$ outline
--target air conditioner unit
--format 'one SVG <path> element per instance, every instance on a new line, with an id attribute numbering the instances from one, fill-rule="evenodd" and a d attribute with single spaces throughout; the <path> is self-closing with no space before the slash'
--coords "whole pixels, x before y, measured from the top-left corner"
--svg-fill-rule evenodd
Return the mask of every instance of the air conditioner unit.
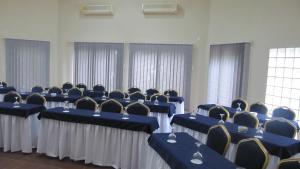
<path id="1" fill-rule="evenodd" d="M 146 14 L 176 14 L 178 11 L 178 4 L 175 2 L 159 2 L 155 3 L 151 2 L 147 2 L 142 4 L 143 13 Z"/>
<path id="2" fill-rule="evenodd" d="M 113 8 L 111 4 L 106 4 L 108 5 L 86 5 L 81 7 L 80 12 L 83 15 L 113 15 Z"/>

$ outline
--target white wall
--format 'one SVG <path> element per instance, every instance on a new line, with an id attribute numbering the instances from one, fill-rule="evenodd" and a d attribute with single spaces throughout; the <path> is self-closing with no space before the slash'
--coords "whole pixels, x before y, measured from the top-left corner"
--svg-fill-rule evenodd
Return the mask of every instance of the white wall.
<path id="1" fill-rule="evenodd" d="M 300 24 L 299 20 L 300 16 L 300 0 L 220 0 L 210 0 L 210 10 L 209 33 L 208 38 L 209 44 L 240 42 L 251 42 L 250 70 L 248 90 L 248 102 L 264 101 L 266 85 L 266 81 L 268 61 L 268 53 L 270 48 L 283 47 L 300 47 Z"/>

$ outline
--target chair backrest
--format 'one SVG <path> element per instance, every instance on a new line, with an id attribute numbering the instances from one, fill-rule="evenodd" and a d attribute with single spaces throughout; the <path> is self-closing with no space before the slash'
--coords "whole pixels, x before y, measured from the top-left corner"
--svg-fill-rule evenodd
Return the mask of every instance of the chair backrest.
<path id="1" fill-rule="evenodd" d="M 141 115 L 148 116 L 150 112 L 150 108 L 149 110 L 148 106 L 145 105 L 137 102 L 135 102 L 130 104 L 126 107 L 128 108 L 126 109 L 128 114 L 132 114 Z"/>
<path id="2" fill-rule="evenodd" d="M 48 92 L 49 94 L 54 93 L 58 94 L 62 94 L 62 89 L 58 87 L 53 87 L 49 89 Z"/>
<path id="3" fill-rule="evenodd" d="M 80 83 L 76 85 L 77 89 L 78 87 L 79 89 L 84 91 L 87 90 L 87 86 L 85 84 L 81 83 Z"/>
<path id="4" fill-rule="evenodd" d="M 36 93 L 42 93 L 44 89 L 40 86 L 34 86 L 33 88 L 32 86 L 31 92 Z"/>
<path id="5" fill-rule="evenodd" d="M 296 115 L 294 111 L 291 109 L 287 107 L 279 107 L 273 110 L 273 117 L 280 117 L 290 120 L 294 120 Z"/>
<path id="6" fill-rule="evenodd" d="M 95 102 L 92 98 L 88 97 L 83 97 L 85 98 L 82 98 L 76 101 L 75 104 L 77 109 L 93 110 L 94 112 L 97 108 L 97 105 L 96 100 Z"/>
<path id="7" fill-rule="evenodd" d="M 258 102 L 253 104 L 250 106 L 250 112 L 255 112 L 261 114 L 267 114 L 268 110 L 268 108 L 262 103 Z"/>
<path id="8" fill-rule="evenodd" d="M 128 94 L 132 94 L 136 92 L 141 92 L 141 89 L 140 89 L 136 87 L 132 87 L 128 89 Z"/>
<path id="9" fill-rule="evenodd" d="M 243 111 L 245 112 L 236 113 L 233 117 L 233 121 L 234 123 L 239 125 L 248 127 L 253 128 L 257 128 L 259 123 L 259 122 L 258 118 L 251 114 L 252 113 L 247 112 Z"/>
<path id="10" fill-rule="evenodd" d="M 147 99 L 145 98 L 147 97 L 140 92 L 135 92 L 133 93 L 129 96 L 130 100 L 137 100 L 142 99 L 143 100 Z"/>
<path id="11" fill-rule="evenodd" d="M 207 141 L 206 145 L 213 149 L 215 151 L 222 155 L 226 155 L 225 154 L 231 142 L 231 137 L 226 128 L 222 125 L 217 125 L 212 127 L 211 127 L 208 132 L 207 137 Z"/>
<path id="12" fill-rule="evenodd" d="M 67 82 L 62 85 L 63 90 L 68 90 L 73 88 L 73 84 L 69 82 Z"/>
<path id="13" fill-rule="evenodd" d="M 279 164 L 278 169 L 300 169 L 300 158 L 291 158 L 289 159 L 285 159 L 280 161 Z"/>
<path id="14" fill-rule="evenodd" d="M 1 81 L 1 83 L 3 87 L 7 87 L 7 83 L 3 81 Z"/>
<path id="15" fill-rule="evenodd" d="M 209 110 L 208 115 L 209 113 L 209 117 L 217 119 L 221 119 L 221 115 L 219 114 L 224 114 L 223 119 L 225 122 L 229 117 L 229 113 L 224 107 L 220 106 L 215 106 L 210 109 Z"/>
<path id="16" fill-rule="evenodd" d="M 242 167 L 246 169 L 266 169 L 269 159 L 268 152 L 259 140 L 255 138 L 248 138 L 250 139 L 245 139 L 238 142 L 236 155 L 235 162 L 239 167 Z"/>
<path id="17" fill-rule="evenodd" d="M 94 86 L 93 87 L 93 91 L 102 92 L 106 91 L 105 90 L 105 87 L 103 85 L 99 84 L 98 84 Z"/>
<path id="18" fill-rule="evenodd" d="M 170 95 L 168 96 L 178 97 L 178 92 L 175 90 L 166 90 L 165 92 L 164 90 L 164 95 Z"/>
<path id="19" fill-rule="evenodd" d="M 113 99 L 109 99 L 111 100 L 108 100 L 102 103 L 100 107 L 100 111 L 102 112 L 106 112 L 121 113 L 123 110 L 123 108 L 122 104 L 117 101 Z"/>
<path id="20" fill-rule="evenodd" d="M 26 103 L 29 104 L 44 105 L 46 103 L 46 99 L 44 97 L 37 93 L 35 93 L 31 95 L 26 98 Z"/>
<path id="21" fill-rule="evenodd" d="M 154 94 L 156 95 L 152 95 L 150 99 L 151 102 L 152 100 L 152 102 L 156 100 L 156 99 L 160 102 L 166 103 L 169 102 L 169 98 L 164 95 L 158 94 Z"/>
<path id="22" fill-rule="evenodd" d="M 116 90 L 109 93 L 109 98 L 114 99 L 124 99 L 125 97 L 125 95 L 122 91 Z"/>
<path id="23" fill-rule="evenodd" d="M 17 101 L 20 102 L 21 102 L 21 98 L 22 99 L 19 93 L 15 92 L 16 91 L 13 91 L 6 93 L 3 98 L 4 103 L 5 102 L 9 102 L 12 103 L 16 102 L 16 98 L 17 96 Z"/>
<path id="24" fill-rule="evenodd" d="M 82 92 L 79 88 L 75 87 L 76 88 L 73 88 L 68 91 L 68 95 L 71 96 L 82 96 L 83 93 Z"/>
<path id="25" fill-rule="evenodd" d="M 232 108 L 237 109 L 240 103 L 240 107 L 242 111 L 243 111 L 247 110 L 248 106 L 248 104 L 245 100 L 238 98 L 240 99 L 236 99 L 232 101 L 231 106 Z"/>
<path id="26" fill-rule="evenodd" d="M 283 118 L 277 118 L 279 119 L 274 119 L 266 122 L 264 127 L 266 132 L 269 132 L 274 134 L 281 135 L 287 137 L 294 138 L 296 133 L 297 129 L 294 124 L 293 124 L 289 121 Z"/>
<path id="27" fill-rule="evenodd" d="M 147 89 L 146 91 L 146 95 L 149 96 L 151 96 L 155 94 L 158 94 L 160 92 L 156 89 L 152 88 L 151 89 Z"/>

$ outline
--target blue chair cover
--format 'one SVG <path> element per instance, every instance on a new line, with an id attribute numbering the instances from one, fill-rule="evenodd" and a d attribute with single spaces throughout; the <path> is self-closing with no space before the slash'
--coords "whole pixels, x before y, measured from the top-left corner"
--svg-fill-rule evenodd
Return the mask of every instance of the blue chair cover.
<path id="1" fill-rule="evenodd" d="M 113 91 L 109 93 L 109 98 L 114 99 L 124 99 L 125 98 L 125 94 L 123 92 L 119 91 Z"/>
<path id="2" fill-rule="evenodd" d="M 76 108 L 79 109 L 91 110 L 95 111 L 97 107 L 97 103 L 92 99 L 88 97 L 83 97 L 85 98 L 80 99 L 77 101 L 76 101 L 75 105 L 76 103 Z"/>
<path id="3" fill-rule="evenodd" d="M 234 115 L 233 120 L 234 123 L 239 125 L 248 127 L 253 128 L 257 128 L 259 122 L 257 118 L 258 117 L 256 117 L 252 115 L 248 112 L 240 112 L 242 113 L 238 113 Z"/>
<path id="4" fill-rule="evenodd" d="M 207 139 L 207 143 L 205 144 L 215 151 L 222 155 L 224 155 L 226 152 L 231 142 L 231 137 L 226 128 L 222 125 L 218 125 L 211 127 L 208 132 Z"/>
<path id="5" fill-rule="evenodd" d="M 46 101 L 46 99 L 42 96 L 39 94 L 33 94 L 29 96 L 28 96 L 26 100 L 26 103 L 29 104 L 44 105 Z"/>
<path id="6" fill-rule="evenodd" d="M 224 114 L 223 119 L 224 121 L 228 120 L 226 119 L 229 118 L 229 114 L 227 110 L 221 106 L 216 106 L 212 108 L 209 110 L 209 117 L 217 119 L 221 119 L 221 118 L 220 114 Z"/>
<path id="7" fill-rule="evenodd" d="M 291 138 L 294 138 L 295 135 L 297 130 L 295 126 L 290 122 L 287 120 L 283 118 L 279 118 L 281 119 L 276 119 L 268 121 L 265 124 L 265 131 L 268 132 L 275 134 L 280 135 Z"/>
<path id="8" fill-rule="evenodd" d="M 280 117 L 290 120 L 294 120 L 295 118 L 295 112 L 292 110 L 286 107 L 280 107 L 273 110 L 273 117 Z"/>
<path id="9" fill-rule="evenodd" d="M 145 100 L 146 98 L 146 96 L 139 92 L 134 92 L 136 93 L 133 93 L 129 96 L 130 100 L 139 100 L 140 99 Z"/>
<path id="10" fill-rule="evenodd" d="M 34 86 L 33 88 L 32 86 L 31 92 L 36 93 L 42 93 L 43 92 L 43 88 L 40 86 Z"/>
<path id="11" fill-rule="evenodd" d="M 231 106 L 232 108 L 237 109 L 238 107 L 238 103 L 240 103 L 240 109 L 241 107 L 242 111 L 245 111 L 247 109 L 248 103 L 242 99 L 236 99 L 232 101 Z"/>
<path id="12" fill-rule="evenodd" d="M 128 114 L 144 115 L 147 116 L 150 112 L 150 110 L 146 105 L 136 102 L 134 103 L 133 103 L 127 106 L 127 110 L 126 108 Z"/>
<path id="13" fill-rule="evenodd" d="M 3 81 L 1 82 L 3 83 L 1 83 L 3 87 L 7 87 L 7 83 Z"/>
<path id="14" fill-rule="evenodd" d="M 238 144 L 236 155 L 235 162 L 237 165 L 246 169 L 265 169 L 267 165 L 268 161 L 268 155 L 266 150 L 259 140 L 255 138 L 253 138 L 249 139 L 241 140 Z"/>
<path id="15" fill-rule="evenodd" d="M 98 84 L 98 85 L 93 86 L 93 91 L 101 92 L 105 91 L 105 87 L 102 85 Z"/>
<path id="16" fill-rule="evenodd" d="M 165 92 L 164 90 L 164 95 L 168 95 L 174 97 L 178 97 L 178 92 L 174 90 L 166 90 Z"/>
<path id="17" fill-rule="evenodd" d="M 262 114 L 267 114 L 268 110 L 266 106 L 264 104 L 260 103 L 255 103 L 251 105 L 250 108 L 250 112 L 254 112 Z"/>
<path id="18" fill-rule="evenodd" d="M 53 87 L 49 89 L 48 92 L 49 94 L 54 93 L 58 94 L 62 94 L 62 89 L 61 89 L 57 87 Z"/>
<path id="19" fill-rule="evenodd" d="M 5 102 L 9 102 L 12 103 L 16 102 L 16 98 L 17 96 L 17 101 L 20 102 L 21 101 L 21 97 L 19 93 L 12 91 L 10 92 L 8 92 L 8 93 L 4 95 L 3 101 Z"/>
<path id="20" fill-rule="evenodd" d="M 123 108 L 122 104 L 117 101 L 113 99 L 109 99 L 111 100 L 108 100 L 102 103 L 100 107 L 100 111 L 102 112 L 106 112 L 121 113 L 123 110 Z"/>
<path id="21" fill-rule="evenodd" d="M 169 101 L 168 97 L 167 97 L 163 95 L 155 94 L 156 95 L 152 95 L 150 99 L 151 103 L 152 102 L 156 100 L 156 97 L 159 102 L 167 103 Z"/>
<path id="22" fill-rule="evenodd" d="M 82 96 L 82 91 L 80 89 L 76 88 L 73 88 L 69 90 L 68 93 L 69 96 Z"/>
<path id="23" fill-rule="evenodd" d="M 62 87 L 64 91 L 69 90 L 73 88 L 73 84 L 69 82 L 67 82 L 63 84 Z"/>
<path id="24" fill-rule="evenodd" d="M 140 92 L 142 91 L 138 88 L 136 87 L 132 87 L 128 89 L 128 93 L 131 94 L 135 93 L 136 92 Z"/>
<path id="25" fill-rule="evenodd" d="M 156 89 L 150 89 L 146 90 L 146 92 L 147 96 L 151 96 L 155 94 L 158 94 L 160 92 Z"/>
<path id="26" fill-rule="evenodd" d="M 285 159 L 280 161 L 278 169 L 300 169 L 300 158 L 294 158 L 290 159 Z"/>
<path id="27" fill-rule="evenodd" d="M 81 90 L 83 89 L 84 91 L 87 90 L 87 86 L 85 84 L 81 83 L 80 83 L 75 86 Z"/>

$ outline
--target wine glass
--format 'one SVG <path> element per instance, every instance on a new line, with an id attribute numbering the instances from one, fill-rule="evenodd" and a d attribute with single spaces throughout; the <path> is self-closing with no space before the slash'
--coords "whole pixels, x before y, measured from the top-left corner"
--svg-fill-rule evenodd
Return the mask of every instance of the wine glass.
<path id="1" fill-rule="evenodd" d="M 63 95 L 65 98 L 69 96 L 68 95 L 69 89 L 65 89 L 65 93 L 63 93 Z"/>
<path id="2" fill-rule="evenodd" d="M 155 96 L 154 104 L 157 105 L 159 104 L 158 98 L 159 97 Z"/>
<path id="3" fill-rule="evenodd" d="M 122 115 L 123 115 L 122 118 L 124 120 L 128 120 L 129 119 L 129 115 L 127 111 L 127 107 L 125 107 L 123 112 Z"/>
<path id="4" fill-rule="evenodd" d="M 64 108 L 63 112 L 69 112 L 69 101 L 65 101 L 64 104 Z"/>
<path id="5" fill-rule="evenodd" d="M 97 104 L 97 107 L 95 112 L 93 116 L 97 117 L 102 116 L 100 114 L 100 110 L 99 109 L 100 105 Z"/>
<path id="6" fill-rule="evenodd" d="M 3 85 L 1 81 L 0 82 L 0 88 L 3 88 Z"/>
<path id="7" fill-rule="evenodd" d="M 104 92 L 103 90 L 102 100 L 106 100 L 105 90 Z"/>
<path id="8" fill-rule="evenodd" d="M 15 99 L 14 106 L 12 107 L 16 108 L 20 107 L 18 99 L 18 97 L 14 97 Z"/>
<path id="9" fill-rule="evenodd" d="M 238 106 L 236 110 L 237 112 L 241 112 L 242 111 L 241 107 L 241 103 L 237 103 Z"/>
<path id="10" fill-rule="evenodd" d="M 263 132 L 263 126 L 262 128 L 263 124 L 264 123 L 259 123 L 258 129 L 257 129 L 255 137 L 258 138 L 262 138 Z"/>
<path id="11" fill-rule="evenodd" d="M 221 113 L 220 116 L 221 119 L 219 120 L 219 124 L 224 124 L 225 123 L 223 119 L 225 114 Z"/>
<path id="12" fill-rule="evenodd" d="M 203 164 L 203 156 L 200 151 L 200 146 L 203 144 L 200 142 L 196 142 L 195 145 L 196 143 L 197 150 L 193 155 L 191 161 L 194 165 L 195 164 L 199 165 Z"/>
<path id="13" fill-rule="evenodd" d="M 198 108 L 195 108 L 191 113 L 189 117 L 191 119 L 196 119 L 196 115 L 198 111 Z"/>
<path id="14" fill-rule="evenodd" d="M 171 144 L 176 143 L 176 136 L 174 131 L 174 127 L 172 126 L 171 132 L 168 136 L 167 142 L 169 143 L 173 143 Z"/>

